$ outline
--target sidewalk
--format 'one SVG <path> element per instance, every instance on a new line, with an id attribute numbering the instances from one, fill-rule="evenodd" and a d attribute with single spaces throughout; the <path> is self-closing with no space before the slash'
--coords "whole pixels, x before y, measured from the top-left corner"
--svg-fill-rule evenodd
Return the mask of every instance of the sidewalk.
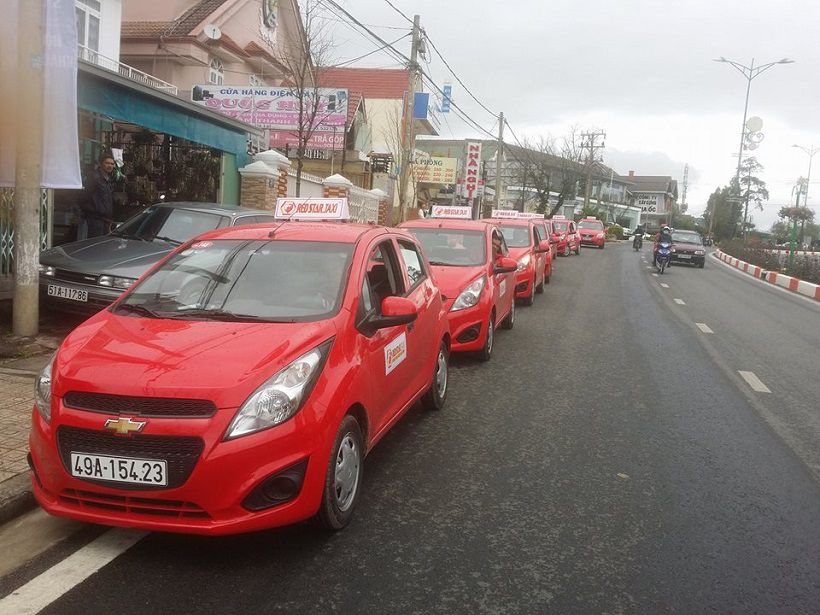
<path id="1" fill-rule="evenodd" d="M 48 336 L 39 336 L 33 339 L 16 342 L 3 341 L 0 345 L 0 396 L 0 525 L 35 505 L 30 488 L 27 460 L 30 419 L 34 401 L 34 382 L 61 339 Z"/>

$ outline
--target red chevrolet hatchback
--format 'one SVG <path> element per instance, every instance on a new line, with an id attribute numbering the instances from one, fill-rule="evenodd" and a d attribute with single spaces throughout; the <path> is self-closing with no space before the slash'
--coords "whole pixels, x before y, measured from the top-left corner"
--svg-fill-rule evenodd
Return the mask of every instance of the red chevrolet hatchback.
<path id="1" fill-rule="evenodd" d="M 496 327 L 501 326 L 510 330 L 514 326 L 515 312 L 514 290 L 517 262 L 506 256 L 508 252 L 499 228 L 478 221 L 453 219 L 428 219 L 403 223 L 401 226 L 413 234 L 423 246 L 434 273 L 435 281 L 444 296 L 444 306 L 448 310 L 453 352 L 477 351 L 482 360 L 489 360 L 493 349 Z"/>
<path id="2" fill-rule="evenodd" d="M 431 409 L 441 409 L 447 393 L 450 338 L 447 316 L 420 245 L 410 233 L 373 226 L 332 223 L 287 222 L 278 226 L 260 225 L 210 232 L 181 246 L 130 289 L 120 300 L 71 332 L 38 380 L 30 441 L 33 493 L 49 513 L 95 523 L 177 532 L 224 534 L 265 529 L 314 517 L 331 530 L 346 526 L 360 496 L 365 455 L 418 399 Z"/>
<path id="3" fill-rule="evenodd" d="M 534 301 L 534 293 L 543 291 L 545 280 L 546 260 L 550 250 L 549 241 L 541 239 L 533 221 L 529 219 L 494 219 L 486 221 L 498 225 L 504 237 L 511 256 L 518 262 L 517 266 L 515 294 L 516 298 L 521 299 L 524 305 L 532 305 Z"/>

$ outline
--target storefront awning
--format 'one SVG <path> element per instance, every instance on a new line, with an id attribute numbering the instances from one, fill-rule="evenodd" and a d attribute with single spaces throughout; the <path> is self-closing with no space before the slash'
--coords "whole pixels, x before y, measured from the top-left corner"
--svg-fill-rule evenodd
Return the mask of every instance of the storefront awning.
<path id="1" fill-rule="evenodd" d="M 238 166 L 244 166 L 249 160 L 247 149 L 248 134 L 257 134 L 258 129 L 215 113 L 184 100 L 122 77 L 118 74 L 80 61 L 78 76 L 78 107 L 114 119 L 142 126 L 150 130 L 171 135 L 236 155 Z"/>

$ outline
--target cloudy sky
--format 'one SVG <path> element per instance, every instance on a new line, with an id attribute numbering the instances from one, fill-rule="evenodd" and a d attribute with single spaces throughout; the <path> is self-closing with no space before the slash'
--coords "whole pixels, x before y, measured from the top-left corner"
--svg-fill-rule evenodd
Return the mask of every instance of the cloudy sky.
<path id="1" fill-rule="evenodd" d="M 762 117 L 764 140 L 754 153 L 765 168 L 761 175 L 772 195 L 763 212 L 752 213 L 759 228 L 769 229 L 780 207 L 789 201 L 796 178 L 807 175 L 809 156 L 791 145 L 820 146 L 820 47 L 815 39 L 820 21 L 820 3 L 809 0 L 510 0 L 390 0 L 406 15 L 420 14 L 422 27 L 459 77 L 482 102 L 493 111 L 503 111 L 518 137 L 563 136 L 572 125 L 606 130 L 605 162 L 622 174 L 671 175 L 682 181 L 684 164 L 690 166 L 688 200 L 690 213 L 701 213 L 710 193 L 733 178 L 736 166 L 747 80 L 729 65 L 711 61 L 721 55 L 745 65 L 766 63 L 788 57 L 796 63 L 775 66 L 752 81 L 748 116 Z M 397 39 L 409 24 L 383 0 L 336 0 L 388 42 Z M 334 32 L 339 60 L 353 58 L 376 47 L 346 24 L 337 24 Z M 494 118 L 480 107 L 454 82 L 454 100 L 487 130 L 495 133 Z M 441 136 L 479 136 L 477 132 L 451 114 Z M 817 155 L 808 204 L 817 210 L 820 202 L 820 159 Z M 452 77 L 433 52 L 426 70 L 440 83 Z M 380 52 L 356 64 L 387 67 L 398 63 Z M 395 45 L 409 56 L 409 38 Z"/>

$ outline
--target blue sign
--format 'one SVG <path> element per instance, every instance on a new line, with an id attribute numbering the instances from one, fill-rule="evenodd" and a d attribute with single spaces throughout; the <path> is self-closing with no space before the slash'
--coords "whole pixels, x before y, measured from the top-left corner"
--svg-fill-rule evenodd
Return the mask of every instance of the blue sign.
<path id="1" fill-rule="evenodd" d="M 428 119 L 429 99 L 429 93 L 417 92 L 414 96 L 413 115 L 414 119 Z"/>
<path id="2" fill-rule="evenodd" d="M 445 83 L 442 90 L 443 94 L 443 99 L 441 103 L 441 113 L 448 113 L 450 112 L 452 89 L 452 83 Z"/>

